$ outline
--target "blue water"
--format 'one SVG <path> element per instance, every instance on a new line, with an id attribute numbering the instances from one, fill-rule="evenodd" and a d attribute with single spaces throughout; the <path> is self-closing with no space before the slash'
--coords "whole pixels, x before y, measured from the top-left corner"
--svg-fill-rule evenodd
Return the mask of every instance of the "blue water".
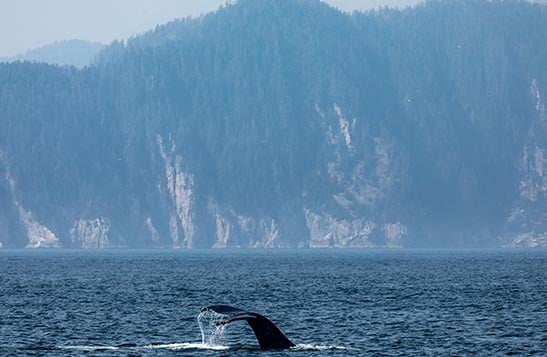
<path id="1" fill-rule="evenodd" d="M 323 356 L 372 355 L 402 356 L 415 355 L 547 355 L 547 250 L 423 251 L 319 250 L 213 250 L 200 251 L 0 251 L 0 355 L 43 355 L 62 356 L 86 354 L 95 356 L 162 355 L 218 356 L 227 355 Z M 211 304 L 227 304 L 258 312 L 270 318 L 298 346 L 291 351 L 261 352 L 250 328 L 242 321 L 228 325 L 220 343 L 214 346 L 204 345 L 197 321 L 200 307 Z"/>

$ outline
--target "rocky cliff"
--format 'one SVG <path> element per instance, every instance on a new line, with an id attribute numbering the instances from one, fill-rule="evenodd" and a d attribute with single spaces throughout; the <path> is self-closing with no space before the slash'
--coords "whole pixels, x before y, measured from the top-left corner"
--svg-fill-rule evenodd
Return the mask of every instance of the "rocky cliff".
<path id="1" fill-rule="evenodd" d="M 221 248 L 232 247 L 526 247 L 547 245 L 547 52 L 547 7 L 520 2 L 439 1 L 408 9 L 345 14 L 315 0 L 242 0 L 201 18 L 175 21 L 123 43 L 114 43 L 102 52 L 94 65 L 81 70 L 29 63 L 0 64 L 0 241 L 2 247 L 57 247 L 90 248 L 125 247 Z"/>

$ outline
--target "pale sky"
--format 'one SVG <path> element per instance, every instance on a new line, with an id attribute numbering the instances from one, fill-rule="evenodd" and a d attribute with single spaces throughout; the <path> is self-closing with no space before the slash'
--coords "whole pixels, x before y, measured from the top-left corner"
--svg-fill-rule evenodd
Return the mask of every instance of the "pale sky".
<path id="1" fill-rule="evenodd" d="M 28 49 L 42 46 L 56 41 L 77 39 L 100 42 L 107 44 L 116 39 L 124 39 L 151 29 L 156 25 L 165 23 L 177 18 L 195 16 L 218 9 L 227 0 L 0 0 L 0 57 L 12 56 L 23 52 Z M 416 4 L 421 0 L 323 0 L 328 3 L 347 11 L 358 9 L 368 9 L 380 6 L 400 7 Z"/>

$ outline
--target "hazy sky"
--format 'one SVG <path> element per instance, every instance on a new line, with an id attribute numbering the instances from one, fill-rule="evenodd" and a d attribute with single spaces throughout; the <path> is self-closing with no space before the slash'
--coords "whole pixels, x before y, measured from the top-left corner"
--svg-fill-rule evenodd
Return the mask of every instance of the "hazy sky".
<path id="1" fill-rule="evenodd" d="M 127 38 L 153 28 L 155 25 L 165 23 L 176 18 L 194 16 L 217 9 L 221 5 L 227 0 L 0 0 L 0 57 L 18 54 L 30 48 L 38 47 L 58 40 L 79 39 L 108 43 L 115 39 Z M 324 0 L 327 2 L 344 10 L 367 9 L 383 6 L 403 6 L 415 4 L 420 0 Z"/>

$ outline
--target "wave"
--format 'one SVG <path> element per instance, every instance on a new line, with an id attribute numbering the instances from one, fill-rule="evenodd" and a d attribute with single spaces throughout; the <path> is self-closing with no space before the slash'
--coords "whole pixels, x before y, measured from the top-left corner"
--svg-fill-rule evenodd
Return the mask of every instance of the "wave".
<path id="1" fill-rule="evenodd" d="M 114 346 L 98 346 L 82 345 L 78 345 L 70 346 L 65 345 L 61 346 L 55 346 L 56 349 L 72 350 L 88 352 L 95 351 L 116 350 L 120 349 L 120 347 Z"/>
<path id="2" fill-rule="evenodd" d="M 56 349 L 71 350 L 87 352 L 100 351 L 114 350 L 127 349 L 144 349 L 148 350 L 153 349 L 184 350 L 189 349 L 220 350 L 226 350 L 231 347 L 219 345 L 209 345 L 201 343 L 171 343 L 169 344 L 154 344 L 142 346 L 132 345 L 109 346 L 97 345 L 93 346 L 89 345 L 75 345 L 71 346 L 69 345 L 55 346 Z"/>
<path id="3" fill-rule="evenodd" d="M 219 345 L 211 345 L 200 343 L 173 343 L 171 344 L 167 344 L 149 345 L 142 347 L 145 349 L 165 349 L 174 350 L 195 349 L 219 350 L 226 350 L 231 347 Z"/>
<path id="4" fill-rule="evenodd" d="M 98 345 L 94 346 L 88 345 L 79 345 L 69 346 L 65 345 L 61 346 L 55 346 L 55 348 L 60 349 L 87 352 L 96 352 L 112 350 L 129 349 L 137 349 L 152 350 L 163 349 L 176 351 L 179 350 L 216 350 L 220 351 L 224 350 L 228 350 L 237 346 L 211 345 L 200 343 L 170 343 L 168 344 L 152 344 L 143 346 L 131 345 L 109 346 Z M 316 351 L 339 350 L 347 350 L 345 346 L 326 345 L 302 344 L 298 344 L 290 349 L 294 351 L 301 351 L 312 350 Z"/>
<path id="5" fill-rule="evenodd" d="M 347 350 L 347 348 L 343 346 L 327 345 L 323 345 L 303 344 L 297 344 L 296 346 L 291 348 L 291 350 L 314 350 L 318 351 L 333 350 Z"/>

